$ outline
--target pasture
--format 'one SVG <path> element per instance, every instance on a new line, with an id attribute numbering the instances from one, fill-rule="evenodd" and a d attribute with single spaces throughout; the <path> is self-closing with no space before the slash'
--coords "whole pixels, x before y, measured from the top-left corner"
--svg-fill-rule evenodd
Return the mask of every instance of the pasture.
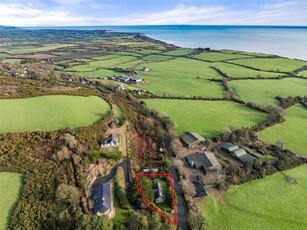
<path id="1" fill-rule="evenodd" d="M 263 104 L 278 104 L 278 102 L 275 98 L 276 96 L 289 97 L 302 96 L 307 95 L 307 80 L 303 79 L 293 78 L 287 78 L 279 80 L 250 80 L 230 81 L 229 84 L 230 89 L 233 91 L 235 95 L 241 98 L 245 101 L 250 102 L 255 102 Z"/>
<path id="2" fill-rule="evenodd" d="M 241 104 L 229 101 L 223 101 L 179 100 L 157 99 L 147 99 L 144 100 L 148 107 L 157 111 L 163 116 L 169 116 L 174 123 L 174 127 L 178 135 L 180 135 L 187 131 L 197 132 L 202 135 L 209 138 L 217 136 L 221 130 L 230 127 L 228 126 L 241 127 L 248 127 L 256 125 L 265 119 L 267 115 L 265 114 L 249 108 Z"/>
<path id="3" fill-rule="evenodd" d="M 217 62 L 216 63 L 212 63 L 212 67 L 213 66 L 217 68 L 230 77 L 235 78 L 254 78 L 261 77 L 266 78 L 268 77 L 273 78 L 271 77 L 276 78 L 279 76 L 285 75 L 281 73 L 275 73 L 263 71 L 260 71 L 247 68 L 244 67 L 231 64 L 227 63 Z M 245 59 L 243 60 L 247 60 L 249 59 Z"/>
<path id="4" fill-rule="evenodd" d="M 298 75 L 300 76 L 307 77 L 307 70 L 303 71 L 301 71 Z"/>
<path id="5" fill-rule="evenodd" d="M 7 52 L 11 54 L 24 54 L 31 53 L 48 51 L 53 50 L 60 48 L 62 48 L 74 46 L 74 44 L 46 44 L 48 45 L 38 46 L 29 46 L 31 45 L 25 46 L 11 46 L 5 47 L 4 46 L 3 51 Z"/>
<path id="6" fill-rule="evenodd" d="M 192 51 L 191 49 L 180 48 L 178 49 L 166 52 L 165 52 L 162 54 L 173 56 L 181 56 L 190 54 Z"/>
<path id="7" fill-rule="evenodd" d="M 87 72 L 94 71 L 99 69 L 106 68 L 115 67 L 120 64 L 133 61 L 137 59 L 136 57 L 128 56 L 122 56 L 111 58 L 107 57 L 110 55 L 106 56 L 103 56 L 98 59 L 99 58 L 95 58 L 97 61 L 92 61 L 87 64 L 81 65 L 77 65 L 67 70 L 71 71 L 82 72 Z"/>
<path id="8" fill-rule="evenodd" d="M 229 229 L 229 230 L 246 229 L 258 230 L 263 229 L 288 229 L 295 230 L 304 229 L 307 225 L 307 211 L 306 207 L 307 199 L 306 193 L 307 185 L 307 164 L 299 167 L 272 175 L 265 178 L 257 180 L 244 184 L 231 187 L 224 195 L 223 199 L 217 200 L 211 195 L 205 200 L 198 205 L 202 212 L 208 224 L 208 230 L 212 230 Z M 284 178 L 285 174 L 297 180 L 297 184 L 289 184 Z"/>
<path id="9" fill-rule="evenodd" d="M 206 52 L 193 56 L 196 58 L 201 59 L 207 61 L 211 61 L 213 62 L 227 60 L 232 59 L 249 58 L 250 56 L 243 55 L 239 54 L 226 53 L 210 52 Z"/>
<path id="10" fill-rule="evenodd" d="M 161 55 L 150 55 L 145 57 L 141 60 L 146 61 L 163 61 L 171 59 L 173 57 Z"/>
<path id="11" fill-rule="evenodd" d="M 272 143 L 272 144 L 276 144 L 276 142 L 280 141 L 284 143 L 284 147 L 294 152 L 299 155 L 303 156 L 307 156 L 307 140 L 306 142 L 307 134 L 307 108 L 300 104 L 296 104 L 286 110 L 286 121 L 268 128 L 258 133 L 259 138 Z"/>
<path id="12" fill-rule="evenodd" d="M 280 71 L 285 72 L 290 72 L 307 65 L 307 62 L 296 60 L 284 58 L 254 58 L 250 59 L 244 59 L 228 61 L 231 63 L 241 64 L 247 66 L 248 66 L 262 70 L 280 72 Z"/>
<path id="13" fill-rule="evenodd" d="M 90 125 L 102 118 L 110 108 L 109 104 L 100 98 L 95 96 L 86 97 L 76 96 L 41 96 L 43 97 L 38 97 L 22 99 L 4 99 L 0 100 L 0 132 L 9 132 L 34 131 L 38 130 L 45 131 L 55 130 L 67 127 L 78 127 Z"/>
<path id="14" fill-rule="evenodd" d="M 4 172 L 0 172 L 0 225 L 0 229 L 8 229 L 9 222 L 10 216 L 19 198 L 20 191 L 22 186 L 22 175 L 15 173 Z"/>

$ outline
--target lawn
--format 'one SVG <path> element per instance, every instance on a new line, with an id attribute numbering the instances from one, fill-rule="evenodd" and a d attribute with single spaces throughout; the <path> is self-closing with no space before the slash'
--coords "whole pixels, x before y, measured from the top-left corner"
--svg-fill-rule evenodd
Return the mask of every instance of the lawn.
<path id="1" fill-rule="evenodd" d="M 241 98 L 246 101 L 252 101 L 264 104 L 278 104 L 278 102 L 275 98 L 276 96 L 289 97 L 302 96 L 307 95 L 307 80 L 303 79 L 293 78 L 286 78 L 279 80 L 247 80 L 233 81 L 229 82 L 229 88 L 233 91 L 235 95 Z"/>
<path id="2" fill-rule="evenodd" d="M 284 147 L 298 154 L 303 156 L 307 156 L 307 114 L 307 109 L 303 105 L 297 104 L 287 109 L 286 121 L 280 124 L 277 124 L 262 131 L 257 134 L 262 139 L 270 142 L 274 144 L 279 141 L 281 141 L 284 143 Z"/>
<path id="3" fill-rule="evenodd" d="M 197 58 L 208 61 L 220 61 L 232 59 L 247 58 L 245 57 L 249 58 L 250 56 L 243 55 L 237 54 L 228 54 L 224 53 L 210 52 L 206 52 L 193 56 L 196 58 Z"/>
<path id="4" fill-rule="evenodd" d="M 224 73 L 225 73 L 230 77 L 235 78 L 239 78 L 254 77 L 252 78 L 262 77 L 266 78 L 267 77 L 271 77 L 269 78 L 285 75 L 285 74 L 280 73 L 276 73 L 261 71 L 254 70 L 240 66 L 235 65 L 226 63 L 218 62 L 214 63 L 212 63 L 212 65 L 220 70 Z M 249 59 L 244 59 L 247 60 Z"/>
<path id="5" fill-rule="evenodd" d="M 244 105 L 229 101 L 204 101 L 182 100 L 151 99 L 150 99 L 146 99 L 145 101 L 149 108 L 155 109 L 160 112 L 162 116 L 169 116 L 174 123 L 176 132 L 180 135 L 187 131 L 197 132 L 202 135 L 209 138 L 217 136 L 221 130 L 230 126 L 240 127 L 253 126 L 261 122 L 266 118 L 266 114 L 256 111 L 245 106 Z"/>
<path id="6" fill-rule="evenodd" d="M 116 119 L 120 119 L 122 116 L 122 110 L 118 105 L 114 105 L 115 111 L 115 117 Z"/>
<path id="7" fill-rule="evenodd" d="M 87 126 L 97 121 L 103 117 L 110 108 L 109 104 L 99 97 L 93 96 L 88 97 L 74 96 L 41 96 L 43 97 L 38 97 L 23 99 L 4 99 L 0 100 L 0 132 L 31 131 L 41 130 L 44 131 L 55 130 L 67 127 L 76 127 Z"/>
<path id="8" fill-rule="evenodd" d="M 0 172 L 0 225 L 0 229 L 8 229 L 9 221 L 10 216 L 16 203 L 18 200 L 20 192 L 22 185 L 22 175 L 15 173 L 4 172 Z"/>
<path id="9" fill-rule="evenodd" d="M 240 64 L 252 67 L 263 70 L 270 71 L 274 71 L 278 72 L 281 71 L 286 72 L 290 72 L 297 69 L 307 65 L 307 62 L 296 60 L 284 58 L 254 58 L 250 59 L 246 59 L 234 60 L 228 62 Z"/>
<path id="10" fill-rule="evenodd" d="M 285 181 L 284 175 L 280 172 L 262 179 L 253 181 L 248 183 L 236 186 L 232 186 L 226 193 L 223 200 L 217 200 L 211 195 L 204 201 L 198 205 L 202 212 L 208 224 L 208 230 L 218 230 L 222 229 L 237 230 L 243 230 L 247 229 L 254 230 L 270 229 L 289 230 L 287 229 L 296 230 L 305 229 L 307 225 L 307 207 L 306 209 L 307 199 L 306 193 L 307 187 L 307 164 L 293 169 L 285 171 L 283 173 L 297 180 L 297 184 L 290 184 Z"/>

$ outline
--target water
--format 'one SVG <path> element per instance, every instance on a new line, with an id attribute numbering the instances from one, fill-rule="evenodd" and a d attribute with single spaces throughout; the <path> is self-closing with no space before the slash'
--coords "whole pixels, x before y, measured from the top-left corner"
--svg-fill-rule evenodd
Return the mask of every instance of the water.
<path id="1" fill-rule="evenodd" d="M 169 26 L 96 26 L 74 27 L 48 27 L 51 28 L 78 29 L 104 29 L 122 32 L 139 32 L 144 33 L 148 36 L 170 43 L 180 46 L 194 48 L 200 47 L 204 48 L 208 47 L 212 49 L 229 49 L 253 52 L 257 52 L 270 54 L 274 54 L 286 57 L 307 60 L 307 27 L 275 26 L 199 26 L 177 25 L 171 25 Z"/>

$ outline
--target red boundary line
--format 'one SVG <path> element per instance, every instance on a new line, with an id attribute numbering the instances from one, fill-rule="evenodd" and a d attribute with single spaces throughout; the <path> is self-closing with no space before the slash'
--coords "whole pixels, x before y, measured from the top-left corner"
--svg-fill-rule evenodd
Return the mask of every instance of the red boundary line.
<path id="1" fill-rule="evenodd" d="M 141 192 L 143 201 L 150 209 L 168 221 L 176 226 L 178 225 L 178 220 L 176 207 L 175 194 L 174 196 L 175 192 L 174 187 L 172 174 L 162 174 L 154 173 L 152 174 L 137 174 L 136 177 L 136 186 L 137 190 Z M 139 177 L 143 177 L 141 176 L 152 177 L 162 176 L 165 177 L 170 177 L 170 183 L 172 198 L 172 202 L 174 213 L 174 220 L 173 220 L 166 216 L 161 212 L 152 207 L 151 205 L 146 199 L 144 192 L 145 191 L 140 188 L 139 187 Z"/>

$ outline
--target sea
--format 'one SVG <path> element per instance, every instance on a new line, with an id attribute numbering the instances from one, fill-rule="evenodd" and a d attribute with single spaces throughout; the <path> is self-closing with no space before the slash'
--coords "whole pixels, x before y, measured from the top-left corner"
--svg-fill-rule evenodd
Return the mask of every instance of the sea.
<path id="1" fill-rule="evenodd" d="M 209 48 L 217 50 L 224 49 L 228 49 L 261 53 L 272 54 L 296 59 L 307 60 L 307 26 L 225 26 L 221 25 L 217 26 L 201 25 L 155 25 L 151 26 L 85 26 L 63 27 L 34 27 L 37 29 L 69 29 L 88 30 L 99 29 L 116 31 L 121 32 L 137 32 L 144 33 L 148 36 L 182 47 L 197 48 Z"/>

